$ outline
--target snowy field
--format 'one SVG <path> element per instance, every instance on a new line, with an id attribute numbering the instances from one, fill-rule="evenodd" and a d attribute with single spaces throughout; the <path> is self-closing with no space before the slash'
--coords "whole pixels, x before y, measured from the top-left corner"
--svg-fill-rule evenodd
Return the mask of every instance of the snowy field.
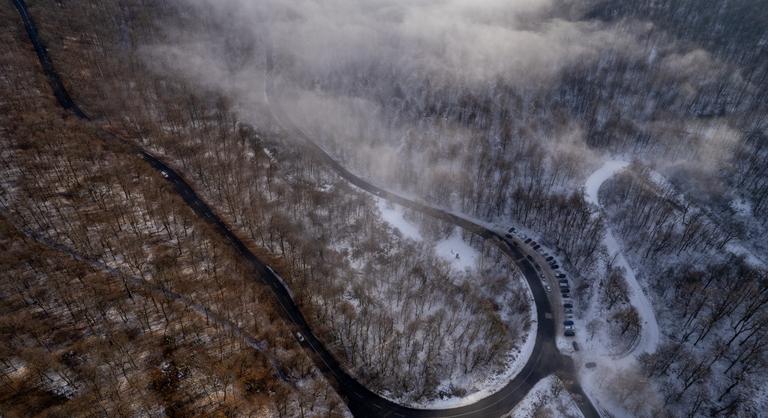
<path id="1" fill-rule="evenodd" d="M 435 250 L 437 255 L 451 263 L 452 267 L 459 271 L 471 271 L 476 267 L 479 256 L 478 251 L 473 248 L 465 241 L 461 237 L 460 229 L 457 227 L 449 237 L 436 243 Z"/>
<path id="2" fill-rule="evenodd" d="M 422 237 L 418 227 L 404 218 L 404 210 L 400 205 L 394 204 L 380 198 L 375 198 L 378 209 L 381 213 L 382 219 L 398 231 L 405 237 L 417 241 L 421 241 Z"/>

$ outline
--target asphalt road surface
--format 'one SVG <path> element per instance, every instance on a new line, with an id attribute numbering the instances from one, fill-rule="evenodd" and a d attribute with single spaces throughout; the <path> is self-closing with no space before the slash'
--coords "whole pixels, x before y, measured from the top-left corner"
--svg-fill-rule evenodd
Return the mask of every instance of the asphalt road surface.
<path id="1" fill-rule="evenodd" d="M 432 410 L 409 408 L 388 400 L 371 391 L 348 374 L 333 355 L 314 334 L 288 290 L 275 272 L 251 252 L 247 247 L 173 168 L 139 146 L 104 130 L 108 139 L 127 144 L 152 167 L 172 184 L 175 190 L 192 209 L 216 229 L 252 267 L 256 276 L 270 287 L 284 314 L 296 333 L 300 333 L 303 340 L 300 344 L 306 349 L 317 366 L 331 382 L 356 417 L 487 417 L 500 416 L 508 412 L 523 399 L 530 389 L 541 379 L 555 372 L 570 383 L 567 388 L 577 396 L 579 408 L 587 418 L 600 417 L 574 379 L 572 361 L 558 352 L 555 345 L 555 325 L 552 319 L 547 319 L 546 314 L 552 311 L 547 295 L 533 267 L 519 250 L 508 243 L 501 235 L 472 221 L 434 207 L 413 201 L 373 185 L 348 171 L 317 145 L 302 131 L 292 125 L 279 104 L 273 104 L 272 109 L 276 119 L 300 139 L 342 177 L 351 183 L 377 196 L 446 221 L 491 240 L 513 259 L 524 275 L 533 293 L 538 321 L 536 339 L 532 356 L 517 376 L 495 394 L 468 405 L 456 408 Z M 11 0 L 17 9 L 58 103 L 78 118 L 89 122 L 89 116 L 73 101 L 56 70 L 26 5 L 23 0 Z M 270 80 L 265 91 L 268 99 L 272 88 Z M 271 68 L 271 53 L 267 61 Z"/>

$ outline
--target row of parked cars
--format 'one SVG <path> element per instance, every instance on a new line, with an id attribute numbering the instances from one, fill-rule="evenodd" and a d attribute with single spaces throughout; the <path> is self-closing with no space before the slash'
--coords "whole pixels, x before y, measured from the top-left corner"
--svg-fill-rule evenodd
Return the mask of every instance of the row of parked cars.
<path id="1" fill-rule="evenodd" d="M 552 270 L 555 278 L 558 280 L 559 288 L 563 302 L 564 316 L 564 335 L 570 337 L 575 336 L 575 325 L 573 321 L 573 305 L 570 296 L 571 287 L 565 274 L 559 271 L 560 267 L 556 259 L 551 255 L 545 252 L 540 251 L 542 246 L 530 237 L 523 237 L 523 242 L 529 246 L 535 251 L 539 252 Z M 532 263 L 538 274 L 546 291 L 551 293 L 551 288 L 544 275 L 540 265 L 530 254 L 525 257 Z M 517 232 L 515 227 L 510 227 L 506 236 L 508 238 L 513 238 L 513 234 Z"/>

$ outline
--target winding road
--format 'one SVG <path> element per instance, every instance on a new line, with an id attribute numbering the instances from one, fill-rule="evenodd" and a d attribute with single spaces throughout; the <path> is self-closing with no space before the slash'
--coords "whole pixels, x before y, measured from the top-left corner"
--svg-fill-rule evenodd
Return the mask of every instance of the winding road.
<path id="1" fill-rule="evenodd" d="M 376 186 L 351 173 L 311 140 L 309 136 L 292 124 L 279 103 L 272 103 L 272 110 L 275 117 L 283 127 L 305 143 L 307 147 L 345 180 L 375 195 L 461 227 L 491 241 L 512 258 L 527 280 L 534 297 L 538 321 L 536 339 L 532 356 L 517 376 L 497 392 L 472 404 L 456 408 L 432 410 L 409 408 L 390 401 L 371 391 L 348 374 L 333 355 L 315 335 L 285 286 L 275 272 L 251 252 L 232 230 L 199 196 L 180 174 L 160 159 L 129 140 L 120 137 L 101 128 L 107 139 L 125 144 L 143 158 L 151 167 L 164 176 L 192 210 L 217 230 L 250 265 L 259 278 L 270 287 L 287 320 L 296 332 L 300 332 L 304 337 L 302 345 L 309 353 L 315 364 L 325 375 L 344 399 L 353 415 L 361 417 L 486 417 L 501 416 L 514 408 L 540 379 L 554 373 L 564 381 L 569 391 L 574 394 L 582 414 L 587 418 L 599 417 L 598 413 L 577 383 L 571 359 L 560 354 L 555 345 L 556 326 L 551 317 L 552 307 L 536 271 L 520 249 L 525 247 L 507 240 L 502 235 L 475 222 L 444 210 L 411 200 Z M 18 11 L 30 40 L 34 47 L 43 70 L 59 104 L 81 120 L 90 121 L 90 117 L 74 102 L 64 86 L 42 41 L 24 0 L 11 0 Z M 270 76 L 264 91 L 268 99 L 273 87 Z M 272 53 L 267 56 L 268 68 L 272 69 Z"/>

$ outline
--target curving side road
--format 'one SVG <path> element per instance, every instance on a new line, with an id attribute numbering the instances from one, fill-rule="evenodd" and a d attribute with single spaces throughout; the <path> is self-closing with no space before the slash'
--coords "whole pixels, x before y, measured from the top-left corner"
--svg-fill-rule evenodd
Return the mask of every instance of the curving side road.
<path id="1" fill-rule="evenodd" d="M 312 140 L 310 136 L 292 121 L 279 101 L 271 99 L 275 89 L 273 76 L 274 68 L 274 54 L 269 34 L 265 34 L 267 75 L 265 81 L 264 98 L 277 124 L 301 141 L 315 154 L 341 177 L 359 188 L 382 198 L 460 227 L 494 243 L 498 248 L 512 259 L 523 274 L 533 294 L 536 308 L 538 326 L 533 354 L 519 374 L 499 391 L 492 395 L 465 407 L 432 411 L 444 414 L 436 416 L 488 416 L 492 414 L 499 416 L 509 411 L 522 400 L 530 389 L 541 379 L 553 373 L 559 375 L 575 398 L 581 412 L 587 418 L 600 417 L 599 413 L 586 395 L 576 379 L 573 361 L 560 353 L 556 346 L 555 339 L 557 328 L 552 318 L 557 316 L 552 314 L 551 303 L 533 265 L 525 256 L 530 254 L 537 258 L 536 252 L 515 239 L 510 239 L 472 220 L 430 205 L 412 200 L 373 184 L 354 174 L 347 169 L 320 146 Z M 375 403 L 377 399 L 371 398 L 370 402 Z"/>
<path id="2" fill-rule="evenodd" d="M 441 210 L 409 200 L 368 183 L 346 170 L 299 130 L 295 133 L 343 178 L 363 189 L 394 202 L 423 212 L 459 226 L 488 239 L 492 239 L 502 250 L 513 258 L 529 283 L 535 299 L 538 319 L 537 336 L 533 354 L 519 374 L 500 391 L 473 404 L 457 408 L 438 410 L 427 410 L 404 407 L 375 394 L 350 376 L 314 334 L 287 289 L 274 271 L 254 255 L 175 170 L 161 160 L 137 145 L 102 129 L 108 139 L 126 145 L 166 178 L 191 209 L 216 229 L 252 267 L 262 281 L 270 287 L 286 318 L 297 332 L 303 334 L 305 340 L 302 344 L 309 352 L 316 365 L 335 386 L 355 416 L 374 417 L 480 417 L 499 416 L 511 410 L 541 378 L 555 372 L 565 380 L 570 390 L 580 395 L 578 404 L 586 418 L 600 417 L 575 381 L 572 362 L 560 354 L 554 345 L 555 329 L 554 322 L 545 315 L 551 312 L 550 303 L 533 267 L 519 250 L 505 242 L 499 234 L 471 221 Z M 60 105 L 84 121 L 91 120 L 71 98 L 54 67 L 35 25 L 23 0 L 12 0 L 19 13 L 27 33 L 34 47 L 43 70 Z M 275 106 L 276 117 L 286 119 L 282 108 Z"/>

